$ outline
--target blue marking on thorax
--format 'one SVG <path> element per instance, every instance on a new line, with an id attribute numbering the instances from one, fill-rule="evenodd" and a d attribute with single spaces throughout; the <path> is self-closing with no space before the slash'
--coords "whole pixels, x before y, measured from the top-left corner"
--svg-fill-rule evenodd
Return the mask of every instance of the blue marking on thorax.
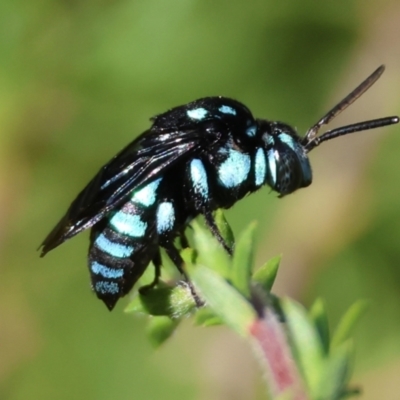
<path id="1" fill-rule="evenodd" d="M 249 155 L 240 152 L 232 149 L 229 150 L 228 158 L 219 166 L 218 171 L 218 176 L 222 183 L 226 188 L 230 188 L 237 187 L 245 181 L 248 176 L 251 166 L 251 160 Z"/>
<path id="2" fill-rule="evenodd" d="M 207 175 L 203 162 L 199 159 L 193 159 L 190 164 L 190 175 L 194 191 L 199 194 L 205 199 L 207 199 L 209 194 L 209 190 L 208 186 Z"/>
<path id="3" fill-rule="evenodd" d="M 229 106 L 223 105 L 218 109 L 221 113 L 227 114 L 236 115 L 236 110 L 233 108 Z"/>
<path id="4" fill-rule="evenodd" d="M 99 263 L 95 261 L 94 262 L 90 264 L 90 268 L 93 273 L 99 275 L 103 276 L 105 278 L 114 279 L 121 278 L 124 274 L 124 273 L 123 269 L 118 269 L 110 268 Z"/>
<path id="5" fill-rule="evenodd" d="M 159 178 L 154 181 L 150 183 L 138 191 L 133 193 L 132 197 L 131 198 L 133 202 L 136 202 L 141 204 L 147 207 L 152 205 L 155 203 L 156 197 L 156 191 L 162 179 L 163 178 Z"/>
<path id="6" fill-rule="evenodd" d="M 257 129 L 256 125 L 252 125 L 246 129 L 246 135 L 250 137 L 254 137 L 256 134 Z"/>
<path id="7" fill-rule="evenodd" d="M 294 138 L 288 134 L 284 133 L 280 133 L 278 136 L 281 141 L 289 146 L 292 150 L 296 152 L 298 147 L 298 145 Z"/>
<path id="8" fill-rule="evenodd" d="M 276 184 L 277 176 L 276 166 L 275 151 L 276 150 L 270 149 L 267 154 L 268 158 L 269 171 L 270 173 L 273 186 L 277 185 Z"/>
<path id="9" fill-rule="evenodd" d="M 112 256 L 119 258 L 125 258 L 130 257 L 134 250 L 133 246 L 129 246 L 118 243 L 113 242 L 106 238 L 104 234 L 100 234 L 97 238 L 94 243 L 99 249 Z"/>
<path id="10" fill-rule="evenodd" d="M 119 293 L 119 289 L 118 284 L 114 282 L 100 281 L 95 283 L 95 291 L 102 294 L 117 294 Z"/>
<path id="11" fill-rule="evenodd" d="M 208 111 L 204 108 L 195 108 L 197 109 L 189 110 L 186 113 L 190 118 L 200 120 L 204 119 L 208 113 Z"/>
<path id="12" fill-rule="evenodd" d="M 145 234 L 147 226 L 147 223 L 142 221 L 139 215 L 134 215 L 128 214 L 122 211 L 117 211 L 110 220 L 111 226 L 120 233 L 133 237 L 143 237 Z"/>
<path id="13" fill-rule="evenodd" d="M 157 231 L 160 235 L 173 229 L 175 220 L 175 212 L 173 204 L 170 202 L 161 202 L 157 210 Z"/>
<path id="14" fill-rule="evenodd" d="M 255 160 L 255 182 L 256 186 L 260 186 L 265 182 L 266 176 L 266 159 L 264 151 L 262 148 L 259 148 L 256 153 Z"/>

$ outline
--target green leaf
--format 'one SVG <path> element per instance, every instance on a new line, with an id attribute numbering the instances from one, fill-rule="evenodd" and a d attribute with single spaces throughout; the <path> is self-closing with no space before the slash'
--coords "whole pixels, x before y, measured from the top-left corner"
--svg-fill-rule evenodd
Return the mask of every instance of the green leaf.
<path id="1" fill-rule="evenodd" d="M 285 314 L 287 324 L 294 349 L 298 360 L 298 364 L 302 372 L 311 394 L 317 393 L 319 386 L 321 372 L 324 365 L 324 359 L 322 346 L 317 332 L 305 309 L 299 304 L 286 298 L 281 300 L 281 304 Z M 314 396 L 311 398 L 318 398 Z"/>
<path id="2" fill-rule="evenodd" d="M 209 231 L 203 228 L 195 221 L 192 224 L 194 235 L 195 247 L 198 254 L 198 263 L 205 265 L 214 270 L 220 275 L 227 279 L 229 278 L 231 266 L 231 262 L 230 257 L 217 240 L 212 235 Z"/>
<path id="3" fill-rule="evenodd" d="M 180 253 L 180 254 L 183 259 L 185 263 L 190 263 L 194 264 L 196 261 L 197 257 L 197 253 L 194 249 L 190 248 L 184 248 Z"/>
<path id="4" fill-rule="evenodd" d="M 250 279 L 254 256 L 254 238 L 256 223 L 251 223 L 241 235 L 236 244 L 232 265 L 230 277 L 230 280 L 235 288 L 246 297 L 250 298 Z"/>
<path id="5" fill-rule="evenodd" d="M 198 310 L 195 315 L 195 324 L 201 326 L 205 327 L 208 326 L 221 325 L 223 322 L 221 318 L 217 315 L 208 307 L 205 307 Z"/>
<path id="6" fill-rule="evenodd" d="M 334 333 L 331 346 L 333 347 L 337 346 L 341 344 L 348 339 L 356 324 L 361 317 L 365 312 L 368 306 L 369 306 L 369 302 L 365 300 L 359 300 L 351 306 L 341 319 Z"/>
<path id="7" fill-rule="evenodd" d="M 172 335 L 179 323 L 179 320 L 173 320 L 168 317 L 164 316 L 155 317 L 151 318 L 146 329 L 149 340 L 153 347 L 157 348 L 162 344 Z"/>
<path id="8" fill-rule="evenodd" d="M 171 314 L 170 305 L 170 299 L 173 291 L 173 287 L 169 287 L 159 287 L 152 290 L 151 289 L 143 293 L 139 292 L 138 296 L 140 300 L 143 310 L 148 314 L 155 316 L 168 316 Z"/>
<path id="9" fill-rule="evenodd" d="M 282 256 L 280 255 L 270 259 L 270 260 L 257 270 L 253 275 L 252 279 L 256 282 L 260 284 L 267 292 L 270 292 L 274 283 L 279 267 Z"/>
<path id="10" fill-rule="evenodd" d="M 221 210 L 223 209 L 219 209 L 215 211 L 214 216 L 215 221 L 218 228 L 227 245 L 232 249 L 235 244 L 235 242 L 233 233 L 231 228 L 225 217 L 224 212 Z"/>
<path id="11" fill-rule="evenodd" d="M 353 347 L 351 341 L 347 341 L 334 349 L 327 360 L 321 374 L 319 387 L 317 396 L 314 396 L 319 399 L 330 399 L 334 400 L 342 398 L 347 391 L 346 386 L 349 379 L 350 365 L 353 353 Z"/>
<path id="12" fill-rule="evenodd" d="M 172 318 L 180 318 L 189 314 L 196 308 L 196 304 L 189 287 L 186 282 L 181 282 L 174 287 L 171 287 L 164 284 L 141 293 L 131 302 L 129 304 L 125 310 L 127 312 L 140 312 L 155 316 L 168 316 Z"/>
<path id="13" fill-rule="evenodd" d="M 241 296 L 239 292 L 232 287 L 225 279 L 209 268 L 200 265 L 194 266 L 188 266 L 190 270 L 190 275 L 194 284 L 200 291 L 201 296 L 211 308 L 225 323 L 242 336 L 247 336 L 249 327 L 256 317 L 255 311 L 247 300 Z"/>
<path id="14" fill-rule="evenodd" d="M 321 299 L 317 299 L 312 306 L 309 314 L 314 323 L 315 326 L 319 334 L 324 352 L 327 355 L 329 351 L 330 341 L 329 325 L 325 307 L 324 303 Z"/>
<path id="15" fill-rule="evenodd" d="M 141 301 L 139 297 L 139 295 L 135 295 L 131 301 L 130 301 L 126 307 L 125 306 L 124 312 L 129 313 L 134 313 L 132 312 L 141 313 L 147 313 L 143 307 Z"/>
<path id="16" fill-rule="evenodd" d="M 173 318 L 180 318 L 188 316 L 197 309 L 197 305 L 190 287 L 186 281 L 180 281 L 178 285 L 172 290 L 170 298 L 170 308 L 171 314 L 169 315 Z"/>

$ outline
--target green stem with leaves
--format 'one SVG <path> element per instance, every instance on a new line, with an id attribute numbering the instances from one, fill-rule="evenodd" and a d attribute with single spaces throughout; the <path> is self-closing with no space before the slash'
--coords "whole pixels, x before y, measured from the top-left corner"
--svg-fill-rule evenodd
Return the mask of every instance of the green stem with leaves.
<path id="1" fill-rule="evenodd" d="M 126 311 L 145 313 L 152 316 L 148 331 L 150 340 L 157 346 L 164 342 L 179 325 L 180 319 L 192 316 L 196 325 L 207 326 L 226 324 L 251 345 L 264 372 L 267 389 L 273 399 L 302 400 L 336 400 L 356 394 L 358 390 L 348 389 L 353 351 L 350 335 L 356 321 L 365 309 L 366 303 L 361 301 L 352 306 L 342 319 L 331 338 L 324 303 L 317 299 L 309 312 L 299 304 L 287 298 L 280 299 L 270 293 L 280 264 L 280 257 L 275 257 L 254 272 L 254 246 L 255 224 L 251 224 L 240 236 L 235 244 L 233 257 L 229 256 L 205 228 L 193 222 L 193 249 L 184 249 L 181 253 L 185 261 L 187 272 L 199 296 L 204 300 L 205 306 L 198 309 L 188 284 L 182 282 L 173 286 L 161 283 L 156 288 L 138 296 L 129 304 Z M 234 245 L 233 235 L 222 213 L 218 211 L 216 218 L 219 227 L 227 242 Z"/>

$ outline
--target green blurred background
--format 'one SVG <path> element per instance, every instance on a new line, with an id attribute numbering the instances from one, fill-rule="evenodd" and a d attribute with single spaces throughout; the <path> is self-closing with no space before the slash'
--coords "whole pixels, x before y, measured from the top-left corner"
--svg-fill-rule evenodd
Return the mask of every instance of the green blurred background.
<path id="1" fill-rule="evenodd" d="M 111 314 L 90 291 L 86 259 L 88 234 L 81 234 L 41 260 L 35 250 L 80 189 L 109 158 L 150 125 L 148 118 L 169 108 L 203 96 L 224 95 L 243 101 L 258 117 L 286 121 L 302 132 L 381 64 L 385 63 L 388 69 L 376 85 L 331 126 L 336 126 L 360 120 L 400 113 L 400 3 L 394 0 L 318 2 L 314 1 L 231 1 L 35 0 L 1 0 L 0 5 L 0 237 L 1 254 L 0 303 L 0 399 L 42 399 L 265 399 L 259 370 L 248 347 L 225 328 L 195 329 L 188 320 L 165 346 L 154 352 L 145 337 L 146 320 L 122 313 L 127 302 L 124 298 Z M 396 126 L 329 142 L 311 154 L 315 178 L 312 186 L 280 201 L 268 188 L 242 201 L 226 214 L 237 234 L 252 219 L 259 220 L 259 263 L 274 255 L 284 253 L 276 290 L 279 295 L 290 295 L 308 305 L 318 296 L 325 298 L 332 325 L 353 301 L 362 297 L 371 301 L 370 310 L 357 329 L 354 383 L 363 386 L 365 399 L 398 399 L 400 364 L 400 189 L 400 128 Z"/>

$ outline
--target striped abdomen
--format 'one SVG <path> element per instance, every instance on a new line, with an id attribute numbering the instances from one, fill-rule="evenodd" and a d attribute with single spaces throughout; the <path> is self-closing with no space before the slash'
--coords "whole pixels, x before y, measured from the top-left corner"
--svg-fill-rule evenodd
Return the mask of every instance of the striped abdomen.
<path id="1" fill-rule="evenodd" d="M 128 293 L 134 284 L 141 276 L 150 262 L 156 255 L 158 251 L 158 238 L 153 215 L 157 206 L 156 197 L 161 178 L 133 193 L 129 201 L 116 211 L 111 213 L 109 217 L 92 228 L 89 255 L 89 266 L 91 277 L 92 287 L 98 297 L 103 300 L 109 309 L 113 308 L 118 299 Z"/>

